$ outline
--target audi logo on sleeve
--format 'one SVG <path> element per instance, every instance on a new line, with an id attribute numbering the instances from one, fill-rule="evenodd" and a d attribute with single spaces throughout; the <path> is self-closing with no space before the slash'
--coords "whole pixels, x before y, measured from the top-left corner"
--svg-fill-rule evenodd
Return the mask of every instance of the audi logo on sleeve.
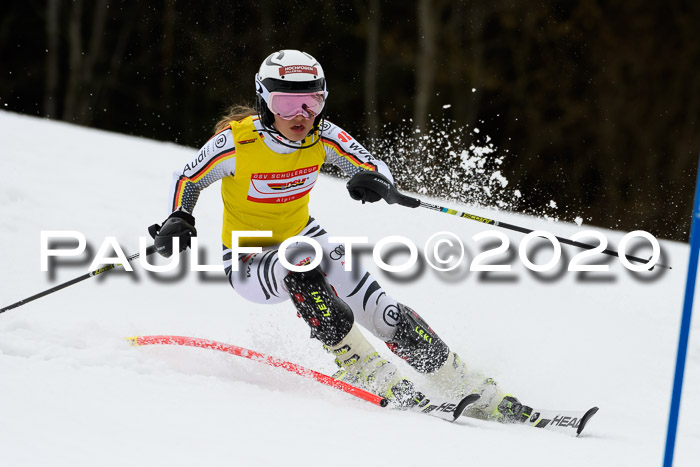
<path id="1" fill-rule="evenodd" d="M 247 198 L 249 201 L 261 203 L 286 203 L 300 198 L 307 194 L 314 186 L 318 177 L 319 166 L 310 166 L 312 167 L 303 168 L 292 171 L 273 173 L 256 173 L 252 174 Z"/>

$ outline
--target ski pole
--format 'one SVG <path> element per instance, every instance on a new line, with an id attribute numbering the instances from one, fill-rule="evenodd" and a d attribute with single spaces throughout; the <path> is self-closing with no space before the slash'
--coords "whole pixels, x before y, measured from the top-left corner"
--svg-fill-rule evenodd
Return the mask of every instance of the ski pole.
<path id="1" fill-rule="evenodd" d="M 394 188 L 389 194 L 387 201 L 390 204 L 399 204 L 406 207 L 415 208 L 420 207 L 468 219 L 485 224 L 503 228 L 527 234 L 533 232 L 533 230 L 507 223 L 464 212 L 433 204 L 427 203 L 418 199 L 400 193 Z M 598 248 L 592 245 L 556 236 L 555 237 L 558 241 L 565 244 L 588 250 Z M 650 260 L 641 258 L 631 255 L 625 254 L 624 256 L 630 261 L 646 264 Z M 600 252 L 612 256 L 619 256 L 618 252 L 610 249 L 605 249 Z M 673 269 L 669 266 L 661 264 L 656 264 L 652 269 L 657 266 L 668 269 Z"/>
<path id="2" fill-rule="evenodd" d="M 32 301 L 50 294 L 102 273 L 103 273 L 123 265 L 119 264 L 109 264 L 68 281 L 58 285 L 39 293 L 19 301 L 1 309 L 0 308 L 0 313 L 16 308 Z M 155 246 L 151 245 L 146 250 L 146 256 L 153 254 L 156 250 Z M 136 253 L 126 258 L 130 262 L 139 257 L 141 253 Z"/>

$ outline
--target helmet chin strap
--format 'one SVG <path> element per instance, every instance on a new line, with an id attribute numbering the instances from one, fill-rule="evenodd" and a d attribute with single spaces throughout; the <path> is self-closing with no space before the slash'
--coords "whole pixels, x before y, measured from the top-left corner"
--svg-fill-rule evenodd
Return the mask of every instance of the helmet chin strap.
<path id="1" fill-rule="evenodd" d="M 299 146 L 289 144 L 284 141 L 277 139 L 277 143 L 278 143 L 288 148 L 295 149 L 304 149 L 312 147 L 318 143 L 320 139 L 320 133 L 318 138 L 310 144 L 305 146 L 300 144 Z M 284 140 L 293 142 L 287 138 L 274 127 L 269 127 L 263 124 L 263 128 L 257 131 L 270 133 L 272 135 L 276 134 L 282 137 Z M 319 128 L 320 124 L 315 124 L 311 129 L 309 133 L 304 139 L 316 132 Z M 324 120 L 322 118 L 321 122 Z"/>

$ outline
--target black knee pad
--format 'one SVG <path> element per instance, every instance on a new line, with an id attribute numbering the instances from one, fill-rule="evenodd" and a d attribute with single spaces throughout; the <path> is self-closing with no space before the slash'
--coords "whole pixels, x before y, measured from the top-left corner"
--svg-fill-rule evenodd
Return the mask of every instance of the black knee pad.
<path id="1" fill-rule="evenodd" d="M 300 315 L 311 328 L 311 335 L 327 345 L 333 346 L 339 343 L 349 332 L 354 322 L 354 316 L 349 306 L 339 298 L 320 270 L 318 268 L 305 272 L 291 272 L 284 279 L 288 292 Z"/>
<path id="2" fill-rule="evenodd" d="M 414 310 L 404 305 L 399 303 L 399 317 L 395 335 L 387 344 L 391 351 L 406 361 L 417 371 L 423 373 L 431 373 L 439 369 L 446 361 L 450 352 L 448 347 Z"/>

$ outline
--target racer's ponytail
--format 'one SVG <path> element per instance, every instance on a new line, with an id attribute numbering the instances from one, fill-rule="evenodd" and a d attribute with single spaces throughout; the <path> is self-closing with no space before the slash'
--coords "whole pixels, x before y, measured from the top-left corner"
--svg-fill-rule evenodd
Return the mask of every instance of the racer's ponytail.
<path id="1" fill-rule="evenodd" d="M 230 107 L 217 123 L 214 130 L 214 135 L 224 130 L 229 127 L 231 121 L 240 121 L 249 116 L 254 116 L 258 114 L 258 112 L 250 106 L 237 104 Z"/>

